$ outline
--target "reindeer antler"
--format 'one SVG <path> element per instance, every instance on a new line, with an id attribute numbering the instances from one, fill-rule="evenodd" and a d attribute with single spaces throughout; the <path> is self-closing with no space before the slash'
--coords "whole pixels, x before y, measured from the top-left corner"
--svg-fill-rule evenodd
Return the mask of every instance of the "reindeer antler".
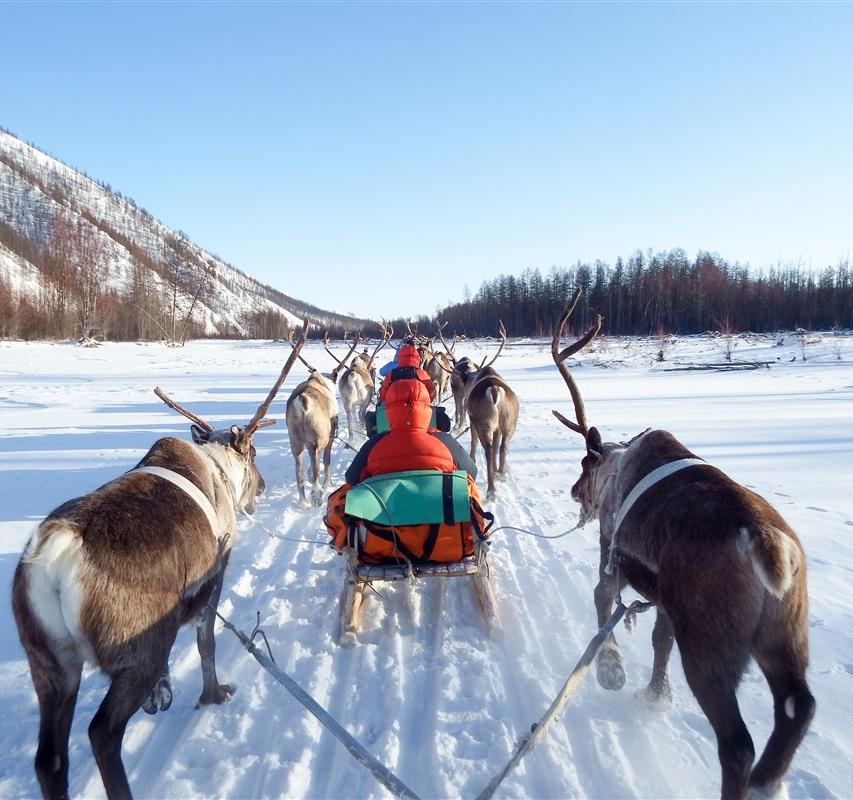
<path id="1" fill-rule="evenodd" d="M 355 334 L 350 350 L 343 360 L 339 360 L 331 351 L 329 347 L 330 342 L 327 331 L 323 340 L 324 344 L 324 348 L 329 355 L 337 362 L 338 366 L 333 369 L 331 373 L 333 383 L 337 381 L 337 376 L 341 369 L 345 369 L 348 361 L 352 354 L 355 350 L 361 338 L 359 333 Z M 344 331 L 344 340 L 348 336 L 348 332 Z"/>
<path id="2" fill-rule="evenodd" d="M 184 416 L 189 419 L 208 432 L 214 431 L 214 427 L 210 425 L 200 418 L 182 406 L 170 399 L 158 385 L 153 392 L 169 407 L 177 411 Z"/>
<path id="3" fill-rule="evenodd" d="M 493 358 L 488 363 L 484 363 L 479 366 L 479 370 L 482 370 L 494 363 L 501 353 L 506 343 L 507 337 L 507 333 L 503 323 L 500 319 L 499 321 L 499 331 L 501 338 L 501 343 L 497 352 Z"/>
<path id="4" fill-rule="evenodd" d="M 299 340 L 295 345 L 291 342 L 293 349 L 280 374 L 266 398 L 261 404 L 253 417 L 243 431 L 250 436 L 258 429 L 275 423 L 275 420 L 262 420 L 269 408 L 269 407 L 298 357 L 300 352 L 306 341 L 309 322 L 306 318 L 303 323 Z"/>
<path id="5" fill-rule="evenodd" d="M 436 332 L 436 334 L 440 339 L 446 351 L 448 356 L 453 364 L 456 365 L 456 360 L 451 348 L 447 344 L 446 340 L 443 336 L 443 329 L 446 327 L 447 323 L 446 321 L 441 324 Z"/>
<path id="6" fill-rule="evenodd" d="M 571 421 L 557 411 L 551 411 L 559 421 L 572 430 L 586 437 L 589 429 L 586 419 L 584 405 L 578 387 L 564 362 L 570 356 L 578 352 L 593 340 L 600 330 L 604 318 L 598 313 L 591 328 L 577 341 L 560 351 L 559 346 L 563 328 L 573 312 L 581 294 L 581 288 L 576 288 L 572 297 L 563 312 L 554 330 L 551 349 L 554 361 L 569 389 L 575 410 L 576 422 Z"/>
<path id="7" fill-rule="evenodd" d="M 393 327 L 384 323 L 380 323 L 383 331 L 383 336 L 381 340 L 377 345 L 369 359 L 366 369 L 370 370 L 374 360 L 379 352 L 388 342 L 393 332 Z"/>

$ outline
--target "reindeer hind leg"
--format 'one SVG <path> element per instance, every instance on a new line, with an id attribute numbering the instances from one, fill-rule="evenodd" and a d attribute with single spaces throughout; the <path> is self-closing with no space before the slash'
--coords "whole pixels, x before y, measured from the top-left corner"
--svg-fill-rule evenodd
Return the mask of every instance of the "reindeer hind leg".
<path id="1" fill-rule="evenodd" d="M 39 740 L 35 761 L 35 771 L 44 796 L 50 798 L 68 798 L 69 739 L 82 671 L 82 660 L 74 659 L 63 665 L 51 658 L 57 669 L 46 670 L 44 658 L 37 666 L 30 657 L 34 684 L 38 698 L 40 714 Z"/>
<path id="2" fill-rule="evenodd" d="M 323 496 L 323 490 L 320 479 L 320 465 L 321 457 L 319 445 L 315 444 L 310 451 L 311 464 L 312 470 L 312 479 L 311 502 L 314 507 L 321 507 Z"/>
<path id="3" fill-rule="evenodd" d="M 796 750 L 804 737 L 815 712 L 815 700 L 809 689 L 805 679 L 807 663 L 807 643 L 794 641 L 795 635 L 785 632 L 783 641 L 766 641 L 771 636 L 760 639 L 754 655 L 767 680 L 773 696 L 774 706 L 774 727 L 766 746 L 750 777 L 750 785 L 764 793 L 775 792 L 790 764 Z M 786 623 L 779 621 L 778 625 L 791 624 L 790 617 Z"/>
<path id="4" fill-rule="evenodd" d="M 746 796 L 750 772 L 755 753 L 752 739 L 739 711 L 736 690 L 748 659 L 748 646 L 737 648 L 708 636 L 708 629 L 697 625 L 695 619 L 673 620 L 685 675 L 687 682 L 713 729 L 717 739 L 717 749 L 722 772 L 721 793 L 722 800 L 740 800 Z"/>
<path id="5" fill-rule="evenodd" d="M 89 727 L 89 735 L 94 756 L 108 797 L 112 800 L 124 800 L 132 797 L 121 755 L 122 740 L 130 717 L 140 708 L 160 674 L 168 656 L 168 647 L 154 659 L 150 653 L 139 663 L 115 673 L 108 691 Z"/>
<path id="6" fill-rule="evenodd" d="M 292 452 L 294 457 L 295 467 L 295 474 L 298 494 L 300 503 L 304 506 L 308 504 L 305 495 L 303 460 L 303 449 L 292 447 Z"/>

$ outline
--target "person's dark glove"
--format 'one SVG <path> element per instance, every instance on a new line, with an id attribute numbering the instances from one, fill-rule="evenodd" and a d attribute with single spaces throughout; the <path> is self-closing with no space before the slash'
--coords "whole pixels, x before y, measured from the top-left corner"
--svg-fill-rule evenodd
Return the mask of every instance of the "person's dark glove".
<path id="1" fill-rule="evenodd" d="M 438 406 L 436 408 L 436 426 L 439 431 L 446 432 L 450 432 L 452 425 L 451 421 L 444 407 Z"/>

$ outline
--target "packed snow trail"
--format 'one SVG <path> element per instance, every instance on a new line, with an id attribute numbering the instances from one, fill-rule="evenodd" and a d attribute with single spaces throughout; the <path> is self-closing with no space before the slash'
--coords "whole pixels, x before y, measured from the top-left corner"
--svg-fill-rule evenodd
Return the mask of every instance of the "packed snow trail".
<path id="1" fill-rule="evenodd" d="M 344 581 L 344 561 L 328 548 L 321 510 L 298 507 L 284 422 L 257 435 L 259 466 L 268 486 L 255 515 L 265 527 L 319 544 L 277 540 L 244 520 L 229 563 L 220 611 L 244 630 L 252 630 L 258 610 L 277 663 L 380 760 L 423 797 L 474 797 L 507 761 L 518 738 L 547 709 L 597 628 L 592 593 L 597 580 L 598 544 L 595 524 L 554 541 L 505 531 L 496 533 L 489 558 L 504 639 L 490 640 L 469 578 L 434 579 L 375 585 L 381 596 L 368 591 L 358 644 L 350 650 L 338 646 L 339 603 Z M 849 473 L 853 442 L 853 364 L 788 364 L 760 373 L 661 373 L 638 356 L 629 365 L 576 369 L 590 419 L 614 439 L 631 436 L 650 425 L 669 428 L 696 452 L 771 500 L 800 534 L 810 563 L 812 662 L 809 678 L 818 701 L 818 714 L 788 773 L 790 797 L 844 797 L 853 781 L 853 745 L 848 727 L 853 691 L 853 604 L 849 591 L 853 562 L 853 487 Z M 210 423 L 246 421 L 280 369 L 286 349 L 251 343 L 193 342 L 183 352 L 112 344 L 88 353 L 69 346 L 19 345 L 3 348 L 0 420 L 5 511 L 0 519 L 2 577 L 7 586 L 31 527 L 59 502 L 92 489 L 133 465 L 156 438 L 168 434 L 186 437 L 186 425 L 152 397 L 155 383 Z M 226 631 L 217 629 L 219 679 L 237 685 L 237 694 L 224 706 L 194 709 L 201 685 L 194 629 L 183 629 L 170 656 L 175 703 L 165 714 L 133 716 L 124 743 L 124 759 L 136 797 L 386 797 L 390 796 Z M 675 704 L 666 711 L 650 711 L 633 698 L 651 672 L 652 612 L 640 617 L 633 637 L 618 629 L 629 678 L 621 693 L 602 690 L 591 673 L 538 747 L 507 778 L 497 797 L 713 797 L 720 789 L 714 734 L 687 688 L 676 653 L 670 662 Z M 575 526 L 577 507 L 568 494 L 578 472 L 582 443 L 550 416 L 551 407 L 566 410 L 570 400 L 545 346 L 508 347 L 497 366 L 522 400 L 518 431 L 509 447 L 509 480 L 497 485 L 496 522 L 550 535 Z M 32 772 L 38 714 L 28 670 L 10 618 L 1 623 L 0 797 L 32 796 L 38 792 Z M 104 797 L 85 731 L 105 692 L 106 679 L 89 670 L 84 678 L 71 738 L 71 796 Z M 770 697 L 763 678 L 753 667 L 739 690 L 744 718 L 760 751 L 773 724 Z M 332 486 L 340 485 L 353 451 L 334 445 Z M 714 344 L 698 337 L 682 344 L 691 357 L 702 357 Z M 278 416 L 299 375 L 293 375 L 272 407 Z M 326 368 L 320 348 L 309 359 Z M 251 375 L 234 365 L 253 363 Z M 594 356 L 607 364 L 607 347 Z"/>

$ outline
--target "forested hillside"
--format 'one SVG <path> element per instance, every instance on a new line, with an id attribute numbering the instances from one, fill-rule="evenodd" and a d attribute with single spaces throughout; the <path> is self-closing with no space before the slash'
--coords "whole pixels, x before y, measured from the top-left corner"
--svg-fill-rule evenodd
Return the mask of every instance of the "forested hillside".
<path id="1" fill-rule="evenodd" d="M 279 289 L 262 284 L 191 241 L 185 233 L 169 229 L 128 197 L 45 154 L 7 132 L 0 130 L 0 337 L 33 339 L 60 338 L 181 341 L 200 336 L 279 338 L 287 336 L 297 320 L 308 316 L 315 324 L 313 331 L 354 329 L 373 330 L 375 323 L 329 312 L 293 298 Z"/>

